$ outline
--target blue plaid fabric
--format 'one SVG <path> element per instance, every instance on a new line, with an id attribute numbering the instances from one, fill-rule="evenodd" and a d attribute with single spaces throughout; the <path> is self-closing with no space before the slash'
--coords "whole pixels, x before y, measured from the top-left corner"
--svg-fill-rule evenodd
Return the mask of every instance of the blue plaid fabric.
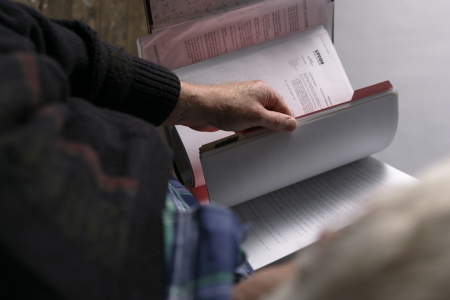
<path id="1" fill-rule="evenodd" d="M 176 180 L 173 177 L 170 181 L 166 201 L 166 208 L 163 214 L 163 218 L 165 234 L 165 244 L 167 279 L 168 284 L 167 299 L 175 300 L 196 299 L 202 300 L 207 299 L 223 300 L 232 298 L 232 289 L 235 282 L 253 272 L 250 266 L 246 263 L 245 256 L 240 246 L 245 230 L 237 218 L 230 210 L 220 206 L 214 205 L 201 206 L 190 192 Z"/>

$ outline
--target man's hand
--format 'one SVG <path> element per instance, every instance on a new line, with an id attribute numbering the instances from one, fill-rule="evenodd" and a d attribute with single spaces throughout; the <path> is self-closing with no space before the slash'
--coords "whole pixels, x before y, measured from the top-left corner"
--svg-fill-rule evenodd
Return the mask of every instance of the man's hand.
<path id="1" fill-rule="evenodd" d="M 218 129 L 233 131 L 238 131 L 257 126 L 261 126 L 270 129 L 278 131 L 292 131 L 296 129 L 297 124 L 290 110 L 280 95 L 274 90 L 262 81 L 251 81 L 247 82 L 208 86 L 195 85 L 181 82 L 181 90 L 179 100 L 175 108 L 169 117 L 164 123 L 164 125 L 184 125 L 199 131 L 214 131 Z"/>

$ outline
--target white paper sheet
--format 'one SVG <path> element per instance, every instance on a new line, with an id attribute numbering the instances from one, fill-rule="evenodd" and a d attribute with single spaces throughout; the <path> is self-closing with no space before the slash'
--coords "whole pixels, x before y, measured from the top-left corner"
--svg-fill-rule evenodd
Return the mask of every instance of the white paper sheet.
<path id="1" fill-rule="evenodd" d="M 257 269 L 294 252 L 316 241 L 324 227 L 334 231 L 344 227 L 361 215 L 367 207 L 372 196 L 383 188 L 415 183 L 417 180 L 408 175 L 370 157 L 317 176 L 274 192 L 246 202 L 232 208 L 244 222 L 250 222 L 252 226 L 243 247 L 247 253 L 250 264 Z"/>

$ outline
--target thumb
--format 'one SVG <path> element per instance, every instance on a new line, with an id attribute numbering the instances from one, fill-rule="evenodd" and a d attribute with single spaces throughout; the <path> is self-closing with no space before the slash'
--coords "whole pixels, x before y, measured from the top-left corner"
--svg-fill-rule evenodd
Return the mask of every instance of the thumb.
<path id="1" fill-rule="evenodd" d="M 291 116 L 280 113 L 273 111 L 268 111 L 266 110 L 263 115 L 262 118 L 262 122 L 261 126 L 273 130 L 282 132 L 285 131 L 293 131 L 297 128 L 297 123 L 295 119 Z"/>

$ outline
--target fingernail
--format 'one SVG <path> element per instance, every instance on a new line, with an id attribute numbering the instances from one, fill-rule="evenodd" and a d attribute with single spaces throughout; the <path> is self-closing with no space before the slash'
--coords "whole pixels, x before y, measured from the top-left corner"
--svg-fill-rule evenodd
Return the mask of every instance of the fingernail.
<path id="1" fill-rule="evenodd" d="M 290 131 L 294 131 L 296 129 L 297 125 L 297 123 L 295 119 L 291 118 L 286 120 L 286 127 L 285 125 L 286 130 Z"/>

